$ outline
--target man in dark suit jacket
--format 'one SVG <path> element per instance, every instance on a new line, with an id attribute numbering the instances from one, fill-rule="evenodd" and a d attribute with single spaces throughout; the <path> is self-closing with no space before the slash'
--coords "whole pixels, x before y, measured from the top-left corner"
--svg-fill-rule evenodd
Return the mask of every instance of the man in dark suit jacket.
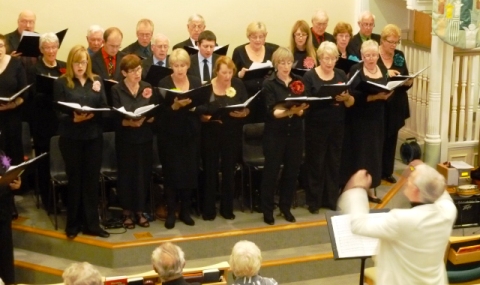
<path id="1" fill-rule="evenodd" d="M 136 31 L 137 41 L 131 44 L 122 50 L 125 54 L 135 54 L 144 59 L 152 56 L 151 44 L 151 40 L 153 35 L 154 25 L 152 21 L 148 19 L 141 19 L 137 24 Z"/>
<path id="2" fill-rule="evenodd" d="M 326 32 L 326 27 L 327 29 L 329 19 L 328 16 L 325 11 L 321 10 L 318 10 L 312 17 L 312 25 L 311 29 L 312 35 L 312 43 L 315 49 L 316 50 L 317 50 L 321 43 L 325 41 L 335 42 L 335 39 L 332 34 Z"/>
<path id="3" fill-rule="evenodd" d="M 117 27 L 112 27 L 107 29 L 104 33 L 104 46 L 100 50 L 93 54 L 91 59 L 92 63 L 92 71 L 103 79 L 109 79 L 119 81 L 123 78 L 120 68 L 120 64 L 121 60 L 125 54 L 119 51 L 123 37 L 122 33 Z"/>
<path id="4" fill-rule="evenodd" d="M 375 16 L 368 11 L 365 11 L 360 15 L 358 23 L 360 30 L 358 33 L 353 36 L 349 43 L 347 47 L 347 54 L 356 56 L 361 61 L 361 54 L 360 50 L 363 42 L 370 39 L 374 40 L 380 44 L 380 35 L 373 33 L 374 24 Z"/>
<path id="5" fill-rule="evenodd" d="M 198 40 L 198 45 L 199 53 L 195 54 L 190 57 L 191 63 L 189 68 L 187 74 L 196 76 L 201 78 L 202 82 L 207 82 L 211 81 L 213 74 L 213 68 L 218 55 L 213 53 L 216 45 L 216 37 L 214 33 L 208 30 L 205 30 L 199 35 Z"/>
<path id="6" fill-rule="evenodd" d="M 197 46 L 198 36 L 199 38 L 200 33 L 204 31 L 206 26 L 205 23 L 204 17 L 198 14 L 193 14 L 195 15 L 190 16 L 188 20 L 187 27 L 190 37 L 186 40 L 177 44 L 174 45 L 172 50 L 179 48 L 183 48 L 185 46 L 189 46 L 193 47 Z"/>
<path id="7" fill-rule="evenodd" d="M 20 13 L 17 22 L 18 26 L 16 30 L 12 32 L 5 35 L 6 39 L 7 47 L 7 54 L 11 54 L 13 56 L 20 56 L 15 52 L 18 47 L 22 33 L 25 31 L 34 32 L 35 28 L 36 20 L 36 15 L 32 11 L 26 10 Z"/>
<path id="8" fill-rule="evenodd" d="M 151 49 L 153 54 L 147 58 L 142 61 L 142 78 L 145 79 L 151 66 L 153 65 L 157 65 L 165 67 L 169 67 L 168 57 L 169 43 L 169 39 L 163 34 L 159 33 L 154 35 L 152 39 Z"/>

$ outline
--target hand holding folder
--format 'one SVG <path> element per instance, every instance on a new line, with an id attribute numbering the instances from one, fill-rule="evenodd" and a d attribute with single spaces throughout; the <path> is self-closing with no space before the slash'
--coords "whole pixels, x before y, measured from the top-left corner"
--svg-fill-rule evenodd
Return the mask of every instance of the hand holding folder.
<path id="1" fill-rule="evenodd" d="M 29 172 L 33 170 L 36 166 L 38 161 L 47 155 L 47 153 L 44 153 L 32 159 L 26 161 L 18 165 L 14 166 L 10 166 L 8 170 L 1 176 L 0 181 L 0 187 L 2 187 L 9 186 L 11 182 L 18 183 L 21 181 L 15 182 L 13 181 L 17 180 L 25 171 Z"/>
<path id="2" fill-rule="evenodd" d="M 190 99 L 192 101 L 183 107 L 191 108 L 196 107 L 207 103 L 211 101 L 212 97 L 212 84 L 208 84 L 183 92 L 183 91 L 167 89 L 159 87 L 156 87 L 160 93 L 160 94 L 164 100 L 166 105 L 171 106 L 177 99 L 177 101 L 186 99 Z"/>
<path id="3" fill-rule="evenodd" d="M 3 104 L 5 104 L 11 102 L 17 98 L 19 96 L 26 90 L 30 88 L 32 84 L 30 84 L 23 88 L 19 91 L 12 95 L 8 97 L 0 97 L 0 105 Z"/>

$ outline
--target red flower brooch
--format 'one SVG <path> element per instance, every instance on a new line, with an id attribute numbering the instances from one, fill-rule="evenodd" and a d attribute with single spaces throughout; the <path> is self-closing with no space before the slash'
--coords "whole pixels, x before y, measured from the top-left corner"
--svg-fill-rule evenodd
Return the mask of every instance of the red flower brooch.
<path id="1" fill-rule="evenodd" d="M 305 88 L 303 83 L 299 80 L 295 80 L 297 81 L 293 81 L 290 85 L 290 89 L 293 94 L 297 95 L 301 95 L 304 91 Z"/>
<path id="2" fill-rule="evenodd" d="M 314 68 L 315 66 L 315 60 L 311 57 L 306 57 L 303 62 L 303 66 L 308 69 Z"/>
<path id="3" fill-rule="evenodd" d="M 62 74 L 65 74 L 66 72 L 66 68 L 59 68 L 59 72 Z"/>
<path id="4" fill-rule="evenodd" d="M 142 96 L 147 99 L 151 97 L 152 95 L 152 89 L 150 88 L 145 88 L 142 93 Z"/>

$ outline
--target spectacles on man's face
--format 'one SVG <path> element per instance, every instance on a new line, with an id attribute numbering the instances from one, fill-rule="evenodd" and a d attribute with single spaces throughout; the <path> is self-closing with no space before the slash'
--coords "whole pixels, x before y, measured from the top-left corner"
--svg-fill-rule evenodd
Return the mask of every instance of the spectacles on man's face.
<path id="1" fill-rule="evenodd" d="M 361 22 L 360 25 L 365 28 L 371 28 L 375 27 L 375 24 L 373 23 L 369 23 Z"/>

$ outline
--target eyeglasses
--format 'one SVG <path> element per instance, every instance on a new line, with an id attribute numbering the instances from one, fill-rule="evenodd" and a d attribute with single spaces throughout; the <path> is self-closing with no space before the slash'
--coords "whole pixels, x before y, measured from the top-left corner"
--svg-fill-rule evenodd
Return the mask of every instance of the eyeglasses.
<path id="1" fill-rule="evenodd" d="M 49 51 L 54 51 L 58 50 L 58 46 L 53 46 L 55 47 L 42 47 L 42 50 Z"/>
<path id="2" fill-rule="evenodd" d="M 316 22 L 315 21 L 314 26 L 322 27 L 326 27 L 328 25 L 328 21 L 326 22 Z"/>
<path id="3" fill-rule="evenodd" d="M 106 44 L 104 45 L 108 46 L 113 49 L 117 49 L 117 50 L 121 49 L 121 45 L 114 45 L 110 44 Z"/>
<path id="4" fill-rule="evenodd" d="M 0 48 L 2 48 L 7 47 L 3 44 L 0 44 Z"/>
<path id="5" fill-rule="evenodd" d="M 367 28 L 371 28 L 375 27 L 375 24 L 373 23 L 363 23 L 362 21 L 361 25 L 362 27 Z"/>
<path id="6" fill-rule="evenodd" d="M 139 37 L 148 38 L 152 36 L 152 33 L 137 33 L 138 38 Z"/>
<path id="7" fill-rule="evenodd" d="M 249 39 L 254 40 L 263 40 L 265 39 L 265 35 L 259 35 L 257 36 L 251 35 L 250 34 Z"/>
<path id="8" fill-rule="evenodd" d="M 348 34 L 337 34 L 337 38 L 344 39 L 349 39 L 352 37 Z"/>
<path id="9" fill-rule="evenodd" d="M 377 54 L 367 54 L 362 56 L 367 59 L 372 59 L 377 58 L 380 56 Z"/>
<path id="10" fill-rule="evenodd" d="M 397 45 L 400 44 L 401 41 L 400 40 L 396 41 L 390 41 L 386 39 L 384 41 L 389 44 L 393 45 Z"/>
<path id="11" fill-rule="evenodd" d="M 202 24 L 200 25 L 190 24 L 189 27 L 190 29 L 195 30 L 203 30 L 205 27 L 206 26 Z"/>
<path id="12" fill-rule="evenodd" d="M 291 61 L 282 61 L 278 62 L 278 65 L 291 65 L 294 63 Z"/>
<path id="13" fill-rule="evenodd" d="M 138 68 L 128 70 L 127 74 L 128 73 L 138 73 L 142 71 L 142 67 L 140 66 L 136 67 Z"/>
<path id="14" fill-rule="evenodd" d="M 169 45 L 153 45 L 153 47 L 155 47 L 159 49 L 164 49 L 168 50 L 169 49 Z"/>
<path id="15" fill-rule="evenodd" d="M 73 65 L 78 66 L 87 66 L 88 62 L 89 61 L 81 61 L 79 62 L 73 62 Z"/>
<path id="16" fill-rule="evenodd" d="M 336 62 L 338 59 L 338 57 L 322 57 L 321 60 L 327 63 L 332 62 Z"/>
<path id="17" fill-rule="evenodd" d="M 308 36 L 308 34 L 306 33 L 296 33 L 293 35 L 297 38 L 304 38 Z"/>

